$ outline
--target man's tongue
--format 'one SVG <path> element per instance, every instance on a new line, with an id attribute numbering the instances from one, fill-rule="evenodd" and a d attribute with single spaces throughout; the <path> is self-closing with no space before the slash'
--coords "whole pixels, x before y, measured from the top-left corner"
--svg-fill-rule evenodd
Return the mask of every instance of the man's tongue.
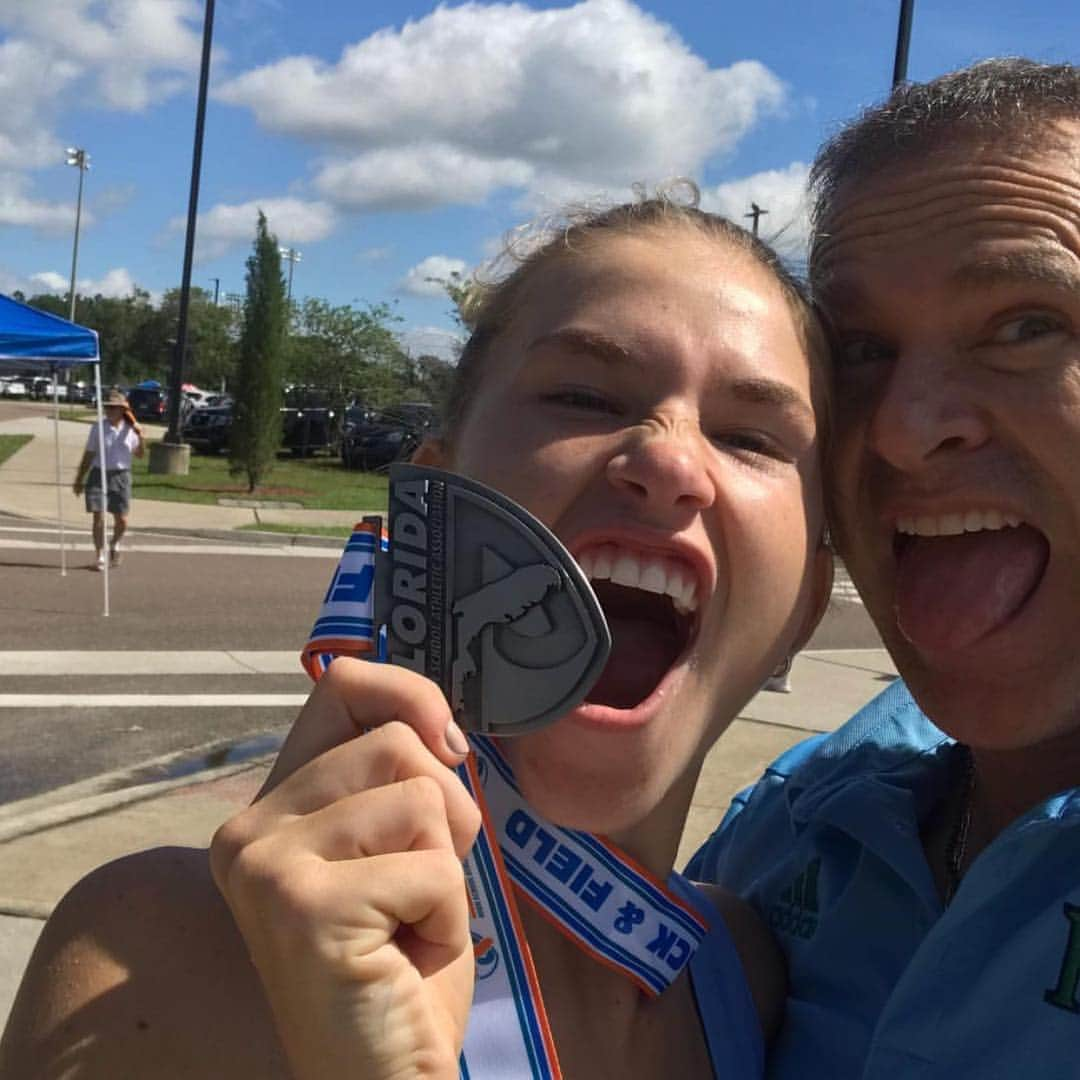
<path id="1" fill-rule="evenodd" d="M 650 695 L 674 662 L 681 645 L 674 630 L 662 626 L 652 619 L 608 614 L 608 622 L 612 637 L 612 649 L 602 675 L 588 695 L 588 702 L 623 709 L 632 709 Z"/>
<path id="2" fill-rule="evenodd" d="M 896 593 L 896 614 L 901 633 L 922 652 L 967 647 L 1002 625 L 1018 611 L 1041 580 L 1050 552 L 1044 535 L 1025 525 L 1012 528 L 989 530 L 936 538 L 916 537 L 905 542 L 900 554 Z"/>

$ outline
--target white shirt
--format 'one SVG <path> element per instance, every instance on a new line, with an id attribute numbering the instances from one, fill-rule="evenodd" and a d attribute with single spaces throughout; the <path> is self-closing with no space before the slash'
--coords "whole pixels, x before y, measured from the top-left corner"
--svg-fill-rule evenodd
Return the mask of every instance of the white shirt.
<path id="1" fill-rule="evenodd" d="M 130 470 L 133 452 L 138 448 L 140 439 L 138 435 L 127 420 L 122 420 L 119 426 L 114 428 L 106 418 L 104 422 L 105 466 L 107 471 L 118 470 Z M 95 469 L 100 467 L 98 454 L 99 444 L 97 423 L 91 425 L 87 441 L 86 449 L 94 455 L 91 467 Z"/>

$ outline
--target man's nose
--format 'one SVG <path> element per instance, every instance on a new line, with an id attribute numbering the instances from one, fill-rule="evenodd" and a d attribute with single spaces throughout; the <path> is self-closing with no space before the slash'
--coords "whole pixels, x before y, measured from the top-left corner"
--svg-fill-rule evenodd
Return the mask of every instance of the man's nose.
<path id="1" fill-rule="evenodd" d="M 705 443 L 696 424 L 688 421 L 651 422 L 634 431 L 629 441 L 608 461 L 607 472 L 609 481 L 645 508 L 659 512 L 672 509 L 698 511 L 711 505 L 715 499 L 714 483 L 707 467 Z"/>
<path id="2" fill-rule="evenodd" d="M 954 363 L 933 354 L 900 355 L 893 364 L 873 406 L 867 433 L 868 446 L 880 457 L 901 471 L 915 471 L 949 453 L 977 449 L 990 437 L 987 420 L 962 370 Z"/>

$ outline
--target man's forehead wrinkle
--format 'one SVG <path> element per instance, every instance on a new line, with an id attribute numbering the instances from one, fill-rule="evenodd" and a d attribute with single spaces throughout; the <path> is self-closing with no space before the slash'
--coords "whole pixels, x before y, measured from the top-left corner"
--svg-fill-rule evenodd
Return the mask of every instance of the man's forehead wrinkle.
<path id="1" fill-rule="evenodd" d="M 985 254 L 961 264 L 953 276 L 956 283 L 964 285 L 991 285 L 1025 282 L 1041 283 L 1080 294 L 1080 257 L 1068 253 L 1059 246 L 1040 242 L 1033 248 Z"/>
<path id="2" fill-rule="evenodd" d="M 924 240 L 927 228 L 954 231 L 973 226 L 984 226 L 1003 235 L 1013 232 L 1018 239 L 1053 241 L 1080 253 L 1080 184 L 1070 199 L 1054 198 L 1048 191 L 1038 198 L 1031 188 L 1012 187 L 1008 192 L 999 185 L 982 185 L 977 189 L 968 188 L 963 195 L 956 191 L 924 194 L 920 200 L 864 212 L 859 218 L 841 211 L 833 222 L 833 228 L 817 242 L 813 258 L 812 275 L 817 282 L 838 257 L 837 250 L 857 245 L 864 251 Z"/>

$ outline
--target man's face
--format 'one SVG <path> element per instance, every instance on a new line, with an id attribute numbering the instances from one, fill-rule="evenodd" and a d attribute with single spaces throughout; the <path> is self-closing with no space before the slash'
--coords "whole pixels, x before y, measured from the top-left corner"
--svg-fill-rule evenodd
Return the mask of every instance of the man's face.
<path id="1" fill-rule="evenodd" d="M 828 222 L 813 272 L 838 332 L 836 436 L 833 463 L 836 542 L 897 665 L 924 710 L 950 734 L 979 748 L 1014 749 L 1080 731 L 1080 158 L 1080 121 L 1049 122 L 1038 149 L 1010 149 L 1007 136 L 992 145 L 969 143 L 851 187 Z"/>

